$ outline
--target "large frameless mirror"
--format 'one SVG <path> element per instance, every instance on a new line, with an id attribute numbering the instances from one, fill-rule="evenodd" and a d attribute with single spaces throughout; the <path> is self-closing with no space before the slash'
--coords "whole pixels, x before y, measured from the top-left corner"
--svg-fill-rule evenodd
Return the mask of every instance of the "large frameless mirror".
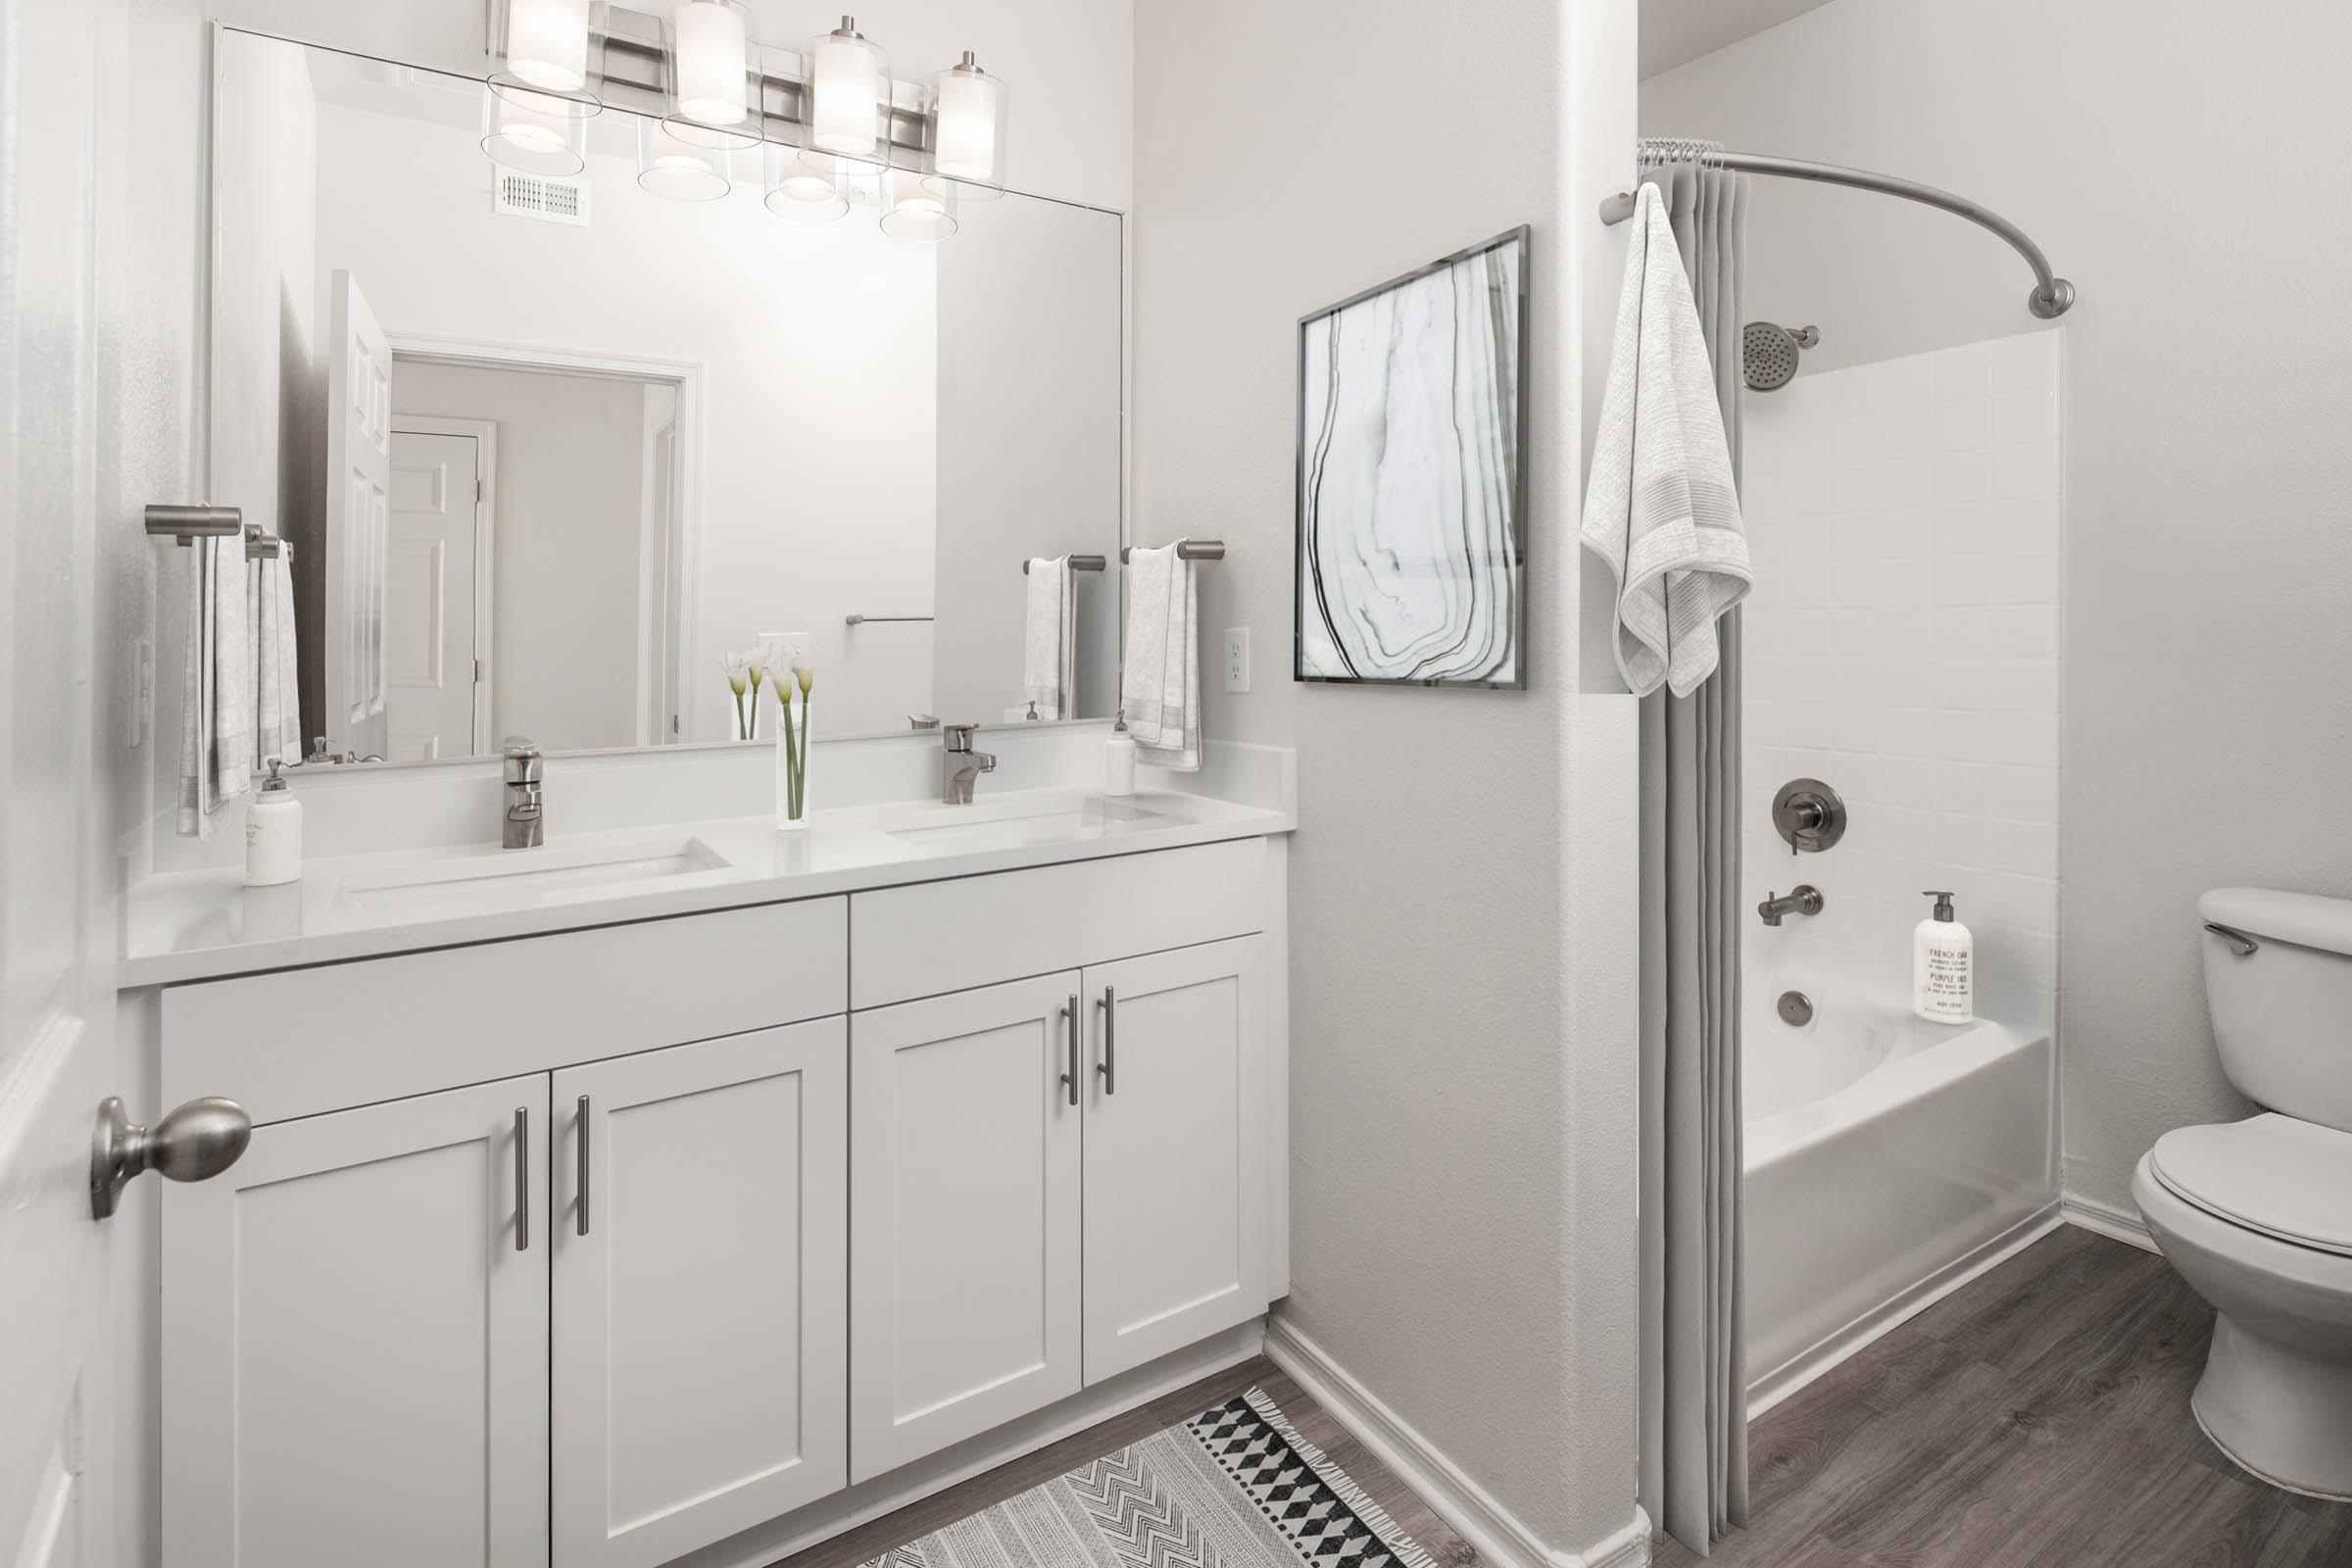
<path id="1" fill-rule="evenodd" d="M 1021 194 L 895 212 L 894 180 L 828 171 L 839 201 L 798 202 L 778 189 L 801 171 L 776 149 L 679 144 L 658 121 L 621 110 L 543 117 L 475 80 L 230 30 L 221 32 L 214 121 L 213 496 L 289 542 L 293 646 L 265 651 L 296 671 L 302 733 L 340 759 L 437 760 L 482 755 L 518 733 L 551 750 L 717 742 L 771 733 L 772 711 L 737 702 L 729 657 L 796 645 L 818 670 L 819 734 L 844 737 L 947 721 L 1108 717 L 1116 703 L 1122 500 L 1120 217 Z M 1111 568 L 1068 573 L 1068 655 L 1039 703 L 1029 561 L 1067 555 Z"/>

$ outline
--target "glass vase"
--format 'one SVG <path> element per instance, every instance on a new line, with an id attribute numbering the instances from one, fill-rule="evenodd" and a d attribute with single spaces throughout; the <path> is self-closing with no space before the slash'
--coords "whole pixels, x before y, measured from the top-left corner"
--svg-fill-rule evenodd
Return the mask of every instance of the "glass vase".
<path id="1" fill-rule="evenodd" d="M 808 705 L 804 702 L 792 710 L 779 705 L 773 716 L 776 793 L 776 820 L 779 830 L 794 831 L 806 830 L 808 810 L 807 738 Z M 797 765 L 801 775 L 796 790 L 794 773 Z"/>

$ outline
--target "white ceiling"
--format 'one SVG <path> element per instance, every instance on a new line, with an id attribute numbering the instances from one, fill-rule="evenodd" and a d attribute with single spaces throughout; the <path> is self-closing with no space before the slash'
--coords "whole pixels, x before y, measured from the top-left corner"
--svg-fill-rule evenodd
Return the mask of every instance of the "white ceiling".
<path id="1" fill-rule="evenodd" d="M 1825 4 L 1829 0 L 1640 0 L 1640 73 L 1644 79 L 1776 25 Z"/>

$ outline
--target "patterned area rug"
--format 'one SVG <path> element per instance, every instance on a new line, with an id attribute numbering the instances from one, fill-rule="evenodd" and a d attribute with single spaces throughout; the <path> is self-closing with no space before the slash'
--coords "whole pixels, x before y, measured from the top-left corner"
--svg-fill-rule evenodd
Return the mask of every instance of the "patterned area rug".
<path id="1" fill-rule="evenodd" d="M 1338 1467 L 1298 1435 L 1274 1401 L 1255 1388 L 1191 1419 L 879 1557 L 867 1568 L 1437 1568 L 1433 1557 L 1410 1539 Z"/>

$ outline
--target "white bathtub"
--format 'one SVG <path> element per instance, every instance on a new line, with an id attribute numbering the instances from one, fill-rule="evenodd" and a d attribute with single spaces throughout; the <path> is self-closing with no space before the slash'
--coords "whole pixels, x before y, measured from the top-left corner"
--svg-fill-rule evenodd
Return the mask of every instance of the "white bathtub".
<path id="1" fill-rule="evenodd" d="M 2050 1041 L 1984 1020 L 1955 1027 L 1919 1021 L 1903 1006 L 1829 986 L 1801 986 L 1817 1007 L 1811 1023 L 1792 1028 L 1774 1009 L 1782 986 L 1751 970 L 1743 1053 L 1747 1372 L 1751 1411 L 1761 1411 L 2055 1223 L 2053 1082 Z"/>

